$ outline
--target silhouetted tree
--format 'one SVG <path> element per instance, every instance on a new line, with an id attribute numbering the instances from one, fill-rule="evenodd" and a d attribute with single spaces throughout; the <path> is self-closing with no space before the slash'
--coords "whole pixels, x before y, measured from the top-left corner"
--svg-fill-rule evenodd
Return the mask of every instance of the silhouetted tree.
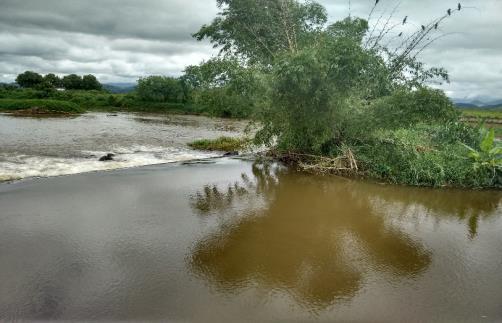
<path id="1" fill-rule="evenodd" d="M 43 81 L 43 76 L 39 74 L 31 71 L 27 71 L 23 73 L 18 75 L 16 79 L 16 83 L 20 86 L 24 88 L 32 88 L 42 83 Z"/>
<path id="2" fill-rule="evenodd" d="M 82 77 L 75 74 L 71 74 L 64 77 L 63 76 L 62 83 L 64 88 L 68 90 L 75 90 L 82 89 L 83 87 L 83 82 Z"/>
<path id="3" fill-rule="evenodd" d="M 63 87 L 62 86 L 62 81 L 60 77 L 52 73 L 50 73 L 46 75 L 43 77 L 44 84 L 45 83 L 55 88 Z"/>
<path id="4" fill-rule="evenodd" d="M 88 74 L 90 75 L 87 75 L 83 76 L 82 83 L 82 89 L 87 90 L 100 90 L 102 89 L 102 85 L 101 84 L 94 75 Z"/>

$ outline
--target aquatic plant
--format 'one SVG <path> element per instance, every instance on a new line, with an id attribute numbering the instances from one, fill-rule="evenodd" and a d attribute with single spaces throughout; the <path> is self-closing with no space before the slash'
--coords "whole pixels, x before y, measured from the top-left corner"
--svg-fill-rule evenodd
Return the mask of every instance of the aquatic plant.
<path id="1" fill-rule="evenodd" d="M 241 150 L 245 148 L 250 144 L 250 140 L 246 138 L 239 138 L 225 137 L 224 136 L 213 140 L 209 139 L 205 139 L 197 140 L 188 144 L 192 148 L 200 150 L 217 151 L 221 151 L 228 152 L 237 151 Z"/>

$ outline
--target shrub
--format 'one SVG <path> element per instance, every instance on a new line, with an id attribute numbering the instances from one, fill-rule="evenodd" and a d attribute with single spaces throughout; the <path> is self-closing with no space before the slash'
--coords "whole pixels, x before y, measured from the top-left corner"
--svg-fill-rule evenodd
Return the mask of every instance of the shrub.
<path id="1" fill-rule="evenodd" d="M 467 150 L 460 140 L 445 140 L 440 134 L 451 131 L 445 129 L 449 126 L 419 124 L 413 127 L 394 130 L 387 130 L 377 131 L 369 141 L 355 149 L 356 157 L 369 175 L 395 183 L 401 183 L 410 185 L 439 187 L 444 186 L 469 187 L 501 187 L 500 179 L 493 176 L 493 173 L 485 169 L 473 167 L 473 163 L 467 156 Z M 469 142 L 473 138 L 467 138 Z"/>
<path id="2" fill-rule="evenodd" d="M 216 151 L 225 151 L 227 152 L 240 150 L 244 148 L 251 142 L 247 139 L 226 137 L 220 137 L 213 140 L 208 139 L 198 140 L 188 144 L 189 146 L 195 149 L 201 150 Z"/>
<path id="3" fill-rule="evenodd" d="M 447 96 L 441 91 L 425 87 L 421 87 L 417 90 L 401 89 L 396 91 L 389 96 L 384 97 L 376 101 L 372 107 L 371 112 L 374 119 L 378 127 L 394 129 L 413 125 L 419 122 L 426 122 L 431 124 L 441 122 L 453 122 L 459 120 L 460 112 L 454 106 Z"/>
<path id="4" fill-rule="evenodd" d="M 163 102 L 182 103 L 184 99 L 184 90 L 181 81 L 178 79 L 170 77 L 158 76 L 150 76 L 145 78 L 140 78 L 138 81 L 137 92 L 139 99 L 144 101 L 159 102 Z"/>
<path id="5" fill-rule="evenodd" d="M 23 110 L 26 109 L 38 108 L 46 110 L 50 112 L 61 113 L 59 112 L 68 113 L 80 113 L 84 111 L 76 105 L 70 102 L 51 100 L 30 100 L 22 99 L 24 100 L 16 99 L 0 99 L 0 110 L 9 111 Z"/>

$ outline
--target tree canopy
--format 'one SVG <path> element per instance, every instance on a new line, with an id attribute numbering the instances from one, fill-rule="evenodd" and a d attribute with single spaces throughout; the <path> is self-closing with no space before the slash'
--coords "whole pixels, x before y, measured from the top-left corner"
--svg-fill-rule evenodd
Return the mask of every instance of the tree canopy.
<path id="1" fill-rule="evenodd" d="M 221 11 L 211 24 L 204 26 L 193 36 L 199 40 L 207 38 L 216 46 L 220 48 L 222 52 L 236 54 L 251 61 L 266 64 L 271 64 L 274 58 L 282 52 L 294 52 L 308 44 L 311 40 L 311 34 L 320 31 L 327 21 L 327 13 L 324 7 L 314 2 L 301 3 L 294 0 L 258 0 L 254 1 L 242 0 L 217 0 L 217 4 Z"/>
<path id="2" fill-rule="evenodd" d="M 16 79 L 16 83 L 20 86 L 24 88 L 32 88 L 42 83 L 43 81 L 43 76 L 35 72 L 30 71 L 26 71 L 26 72 L 19 74 Z"/>
<path id="3" fill-rule="evenodd" d="M 137 93 L 140 99 L 145 101 L 160 102 L 166 102 L 181 103 L 184 101 L 185 97 L 184 89 L 181 81 L 177 78 L 162 76 L 150 76 L 138 79 Z"/>
<path id="4" fill-rule="evenodd" d="M 198 40 L 208 39 L 220 51 L 219 58 L 186 69 L 185 81 L 194 89 L 194 98 L 203 104 L 210 102 L 216 111 L 231 111 L 231 106 L 242 111 L 251 106 L 250 115 L 258 120 L 261 127 L 254 138 L 257 143 L 273 146 L 277 153 L 296 156 L 314 156 L 334 157 L 328 169 L 357 170 L 356 159 L 362 161 L 366 172 L 386 179 L 418 185 L 444 185 L 452 182 L 463 185 L 482 186 L 500 185 L 502 160 L 495 162 L 491 159 L 482 165 L 493 165 L 474 172 L 463 144 L 477 147 L 475 130 L 459 123 L 459 114 L 444 92 L 431 87 L 430 82 L 447 82 L 449 78 L 445 69 L 428 67 L 419 60 L 419 54 L 440 37 L 438 27 L 457 10 L 451 10 L 410 32 L 405 30 L 406 18 L 396 26 L 391 23 L 394 12 L 386 19 L 382 16 L 376 26 L 370 26 L 368 20 L 351 16 L 328 25 L 327 11 L 316 2 L 291 0 L 217 0 L 219 12 L 216 18 L 193 35 Z M 377 0 L 369 16 L 379 4 Z M 231 115 L 240 115 L 234 110 Z"/>
<path id="5" fill-rule="evenodd" d="M 101 84 L 94 75 L 89 74 L 82 77 L 82 79 L 81 88 L 84 90 L 100 90 L 102 89 L 102 85 Z"/>

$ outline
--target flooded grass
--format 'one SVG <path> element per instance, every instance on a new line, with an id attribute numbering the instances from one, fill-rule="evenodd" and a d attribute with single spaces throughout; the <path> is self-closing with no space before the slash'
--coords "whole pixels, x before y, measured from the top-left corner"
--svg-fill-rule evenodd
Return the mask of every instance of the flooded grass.
<path id="1" fill-rule="evenodd" d="M 245 148 L 250 144 L 250 140 L 245 138 L 220 137 L 212 140 L 208 139 L 197 140 L 188 144 L 191 147 L 198 150 L 215 151 L 222 151 L 226 152 L 237 151 L 241 150 Z"/>

